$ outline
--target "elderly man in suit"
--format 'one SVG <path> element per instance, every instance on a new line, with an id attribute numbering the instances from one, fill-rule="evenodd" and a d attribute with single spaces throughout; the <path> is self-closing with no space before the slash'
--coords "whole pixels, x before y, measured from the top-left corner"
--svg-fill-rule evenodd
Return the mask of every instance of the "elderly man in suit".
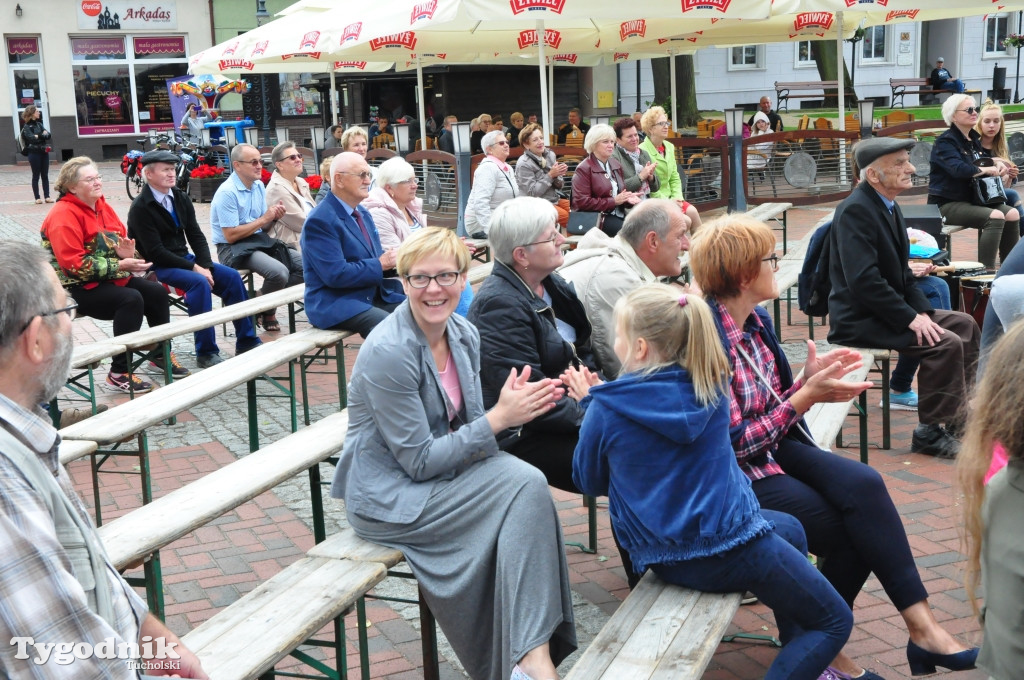
<path id="1" fill-rule="evenodd" d="M 369 166 L 362 157 L 352 151 L 335 155 L 331 165 L 331 194 L 308 215 L 301 236 L 301 246 L 305 255 L 303 263 L 306 286 L 305 301 L 307 315 L 315 327 L 350 330 L 365 337 L 405 299 L 399 279 L 386 276 L 395 269 L 396 250 L 383 251 L 371 214 L 359 204 L 367 198 L 372 176 Z"/>
<path id="2" fill-rule="evenodd" d="M 958 312 L 934 310 L 921 290 L 908 266 L 909 244 L 904 218 L 894 198 L 910 186 L 914 168 L 908 157 L 915 140 L 891 138 L 873 138 L 859 142 L 853 149 L 854 160 L 860 169 L 861 183 L 837 208 L 829 238 L 829 270 L 833 290 L 829 298 L 830 342 L 847 346 L 889 348 L 921 359 L 919 411 L 920 423 L 913 433 L 912 450 L 942 458 L 954 458 L 959 450 L 960 414 L 974 378 L 979 351 L 980 331 L 972 316 Z"/>

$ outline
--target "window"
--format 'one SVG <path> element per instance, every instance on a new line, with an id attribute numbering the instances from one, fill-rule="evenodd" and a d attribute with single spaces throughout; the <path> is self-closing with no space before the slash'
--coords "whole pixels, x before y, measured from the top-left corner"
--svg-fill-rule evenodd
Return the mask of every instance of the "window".
<path id="1" fill-rule="evenodd" d="M 997 56 L 1007 54 L 1007 49 L 1003 44 L 1003 40 L 1008 36 L 1009 15 L 1005 13 L 991 14 L 986 17 L 985 28 L 985 56 Z"/>
<path id="2" fill-rule="evenodd" d="M 313 88 L 314 81 L 311 73 L 281 73 L 279 77 L 281 112 L 282 116 L 305 115 L 320 115 L 320 92 Z"/>
<path id="3" fill-rule="evenodd" d="M 756 69 L 763 68 L 763 45 L 734 46 L 730 51 L 730 70 Z"/>
<path id="4" fill-rule="evenodd" d="M 153 128 L 166 128 L 174 125 L 166 81 L 187 74 L 187 47 L 183 36 L 130 36 L 72 38 L 72 75 L 75 89 L 78 128 L 80 136 L 140 133 Z"/>
<path id="5" fill-rule="evenodd" d="M 861 59 L 862 63 L 871 61 L 878 62 L 888 61 L 888 38 L 886 29 L 887 27 L 883 25 L 866 27 L 864 37 L 861 43 Z"/>
<path id="6" fill-rule="evenodd" d="M 795 43 L 796 53 L 796 59 L 795 68 L 807 68 L 812 67 L 816 68 L 816 61 L 813 56 L 811 41 L 799 41 Z"/>

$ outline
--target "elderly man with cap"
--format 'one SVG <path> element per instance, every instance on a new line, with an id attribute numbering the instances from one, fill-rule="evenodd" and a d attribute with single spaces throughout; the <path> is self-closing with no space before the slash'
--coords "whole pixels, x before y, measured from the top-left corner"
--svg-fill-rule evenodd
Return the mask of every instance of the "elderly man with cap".
<path id="1" fill-rule="evenodd" d="M 143 155 L 142 162 L 146 185 L 132 203 L 127 218 L 128 233 L 136 242 L 137 249 L 153 266 L 153 272 L 161 283 L 183 291 L 190 316 L 212 310 L 212 294 L 218 295 L 225 306 L 248 299 L 245 287 L 237 270 L 213 262 L 208 241 L 198 225 L 194 208 L 188 194 L 175 187 L 177 155 L 165 150 L 152 150 Z M 216 340 L 215 328 L 211 327 L 194 333 L 197 363 L 200 368 L 207 368 L 223 361 Z M 233 322 L 236 333 L 236 352 L 241 353 L 260 345 L 251 317 L 247 316 Z"/>
<path id="2" fill-rule="evenodd" d="M 944 57 L 937 57 L 936 66 L 932 71 L 929 78 L 929 83 L 936 89 L 941 89 L 948 90 L 955 93 L 964 93 L 966 88 L 964 83 L 960 79 L 954 78 L 950 72 L 944 67 Z"/>
<path id="3" fill-rule="evenodd" d="M 919 389 L 919 424 L 913 434 L 911 450 L 943 458 L 954 458 L 959 450 L 960 413 L 974 378 L 979 349 L 980 331 L 972 316 L 958 312 L 934 310 L 922 292 L 908 266 L 909 242 L 903 216 L 894 199 L 910 186 L 914 167 L 908 158 L 913 139 L 875 138 L 859 142 L 852 150 L 862 181 L 836 209 L 829 240 L 829 267 L 832 290 L 829 300 L 830 331 L 828 341 L 843 346 L 888 348 L 920 358 Z"/>

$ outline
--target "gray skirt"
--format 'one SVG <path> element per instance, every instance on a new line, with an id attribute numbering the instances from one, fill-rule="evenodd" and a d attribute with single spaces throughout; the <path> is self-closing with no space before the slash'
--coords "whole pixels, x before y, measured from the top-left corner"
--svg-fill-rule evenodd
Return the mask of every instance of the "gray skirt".
<path id="1" fill-rule="evenodd" d="M 450 481 L 438 482 L 420 518 L 409 524 L 397 524 L 366 519 L 353 512 L 347 513 L 351 526 L 361 538 L 402 551 L 437 621 L 470 676 L 475 680 L 507 680 L 513 667 L 527 652 L 547 642 L 556 666 L 577 648 L 570 586 L 559 518 L 542 472 L 510 455 L 502 453 L 477 463 Z"/>

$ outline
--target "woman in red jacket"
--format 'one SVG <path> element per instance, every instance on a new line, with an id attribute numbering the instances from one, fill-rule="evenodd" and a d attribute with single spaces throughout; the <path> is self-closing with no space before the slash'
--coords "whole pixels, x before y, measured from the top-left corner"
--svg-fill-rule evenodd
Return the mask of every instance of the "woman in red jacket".
<path id="1" fill-rule="evenodd" d="M 62 284 L 78 304 L 79 314 L 112 321 L 114 336 L 140 330 L 144 315 L 151 327 L 169 322 L 169 303 L 167 293 L 162 284 L 132 275 L 144 273 L 152 265 L 135 256 L 135 241 L 127 238 L 126 227 L 102 195 L 102 178 L 91 158 L 80 156 L 67 161 L 61 169 L 55 185 L 60 197 L 44 220 L 41 230 L 42 245 L 51 252 L 53 265 Z M 153 389 L 153 385 L 130 373 L 125 356 L 119 353 L 113 357 L 107 383 L 111 388 L 123 391 L 146 392 Z M 190 374 L 171 353 L 172 372 L 177 378 Z M 162 357 L 153 364 L 162 370 Z"/>
<path id="2" fill-rule="evenodd" d="M 604 214 L 602 230 L 614 237 L 621 228 L 625 215 L 632 206 L 640 202 L 640 196 L 626 189 L 622 166 L 614 157 L 616 137 L 611 125 L 599 124 L 594 126 L 585 134 L 584 147 L 589 155 L 576 168 L 572 182 L 572 210 L 577 211 L 596 211 Z"/>

